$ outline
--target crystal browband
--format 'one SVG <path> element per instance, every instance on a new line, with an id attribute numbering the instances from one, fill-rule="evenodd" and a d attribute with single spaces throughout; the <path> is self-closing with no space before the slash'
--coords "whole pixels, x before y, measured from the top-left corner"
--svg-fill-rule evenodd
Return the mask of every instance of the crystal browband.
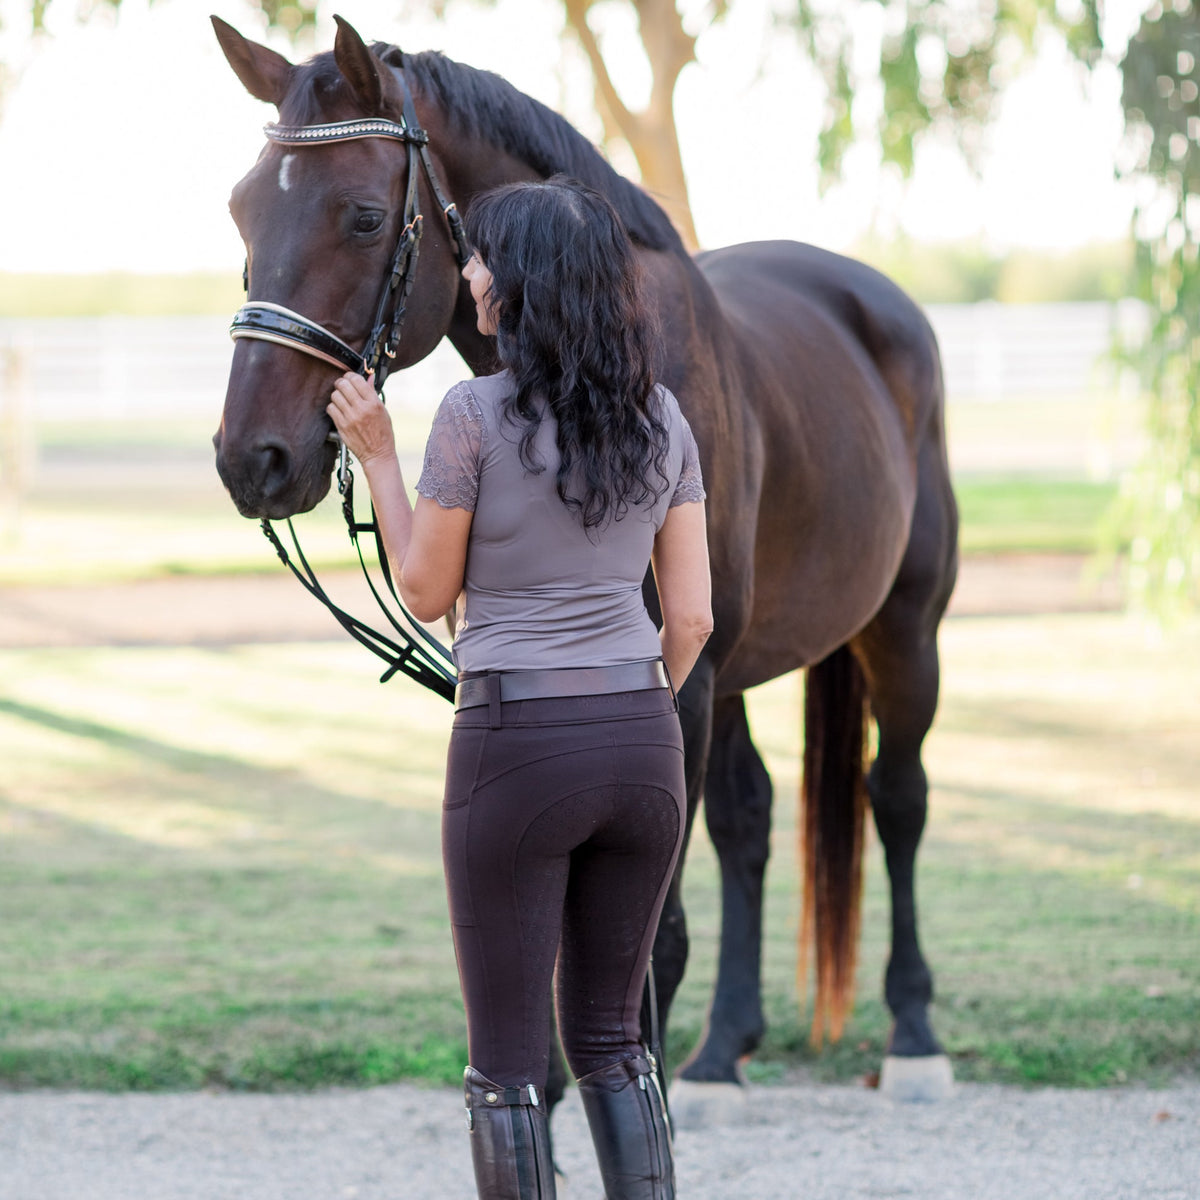
<path id="1" fill-rule="evenodd" d="M 263 130 L 268 139 L 279 144 L 290 145 L 319 144 L 370 138 L 383 138 L 421 145 L 428 144 L 428 134 L 421 128 L 410 128 L 401 123 L 375 118 L 295 127 L 267 124 Z"/>

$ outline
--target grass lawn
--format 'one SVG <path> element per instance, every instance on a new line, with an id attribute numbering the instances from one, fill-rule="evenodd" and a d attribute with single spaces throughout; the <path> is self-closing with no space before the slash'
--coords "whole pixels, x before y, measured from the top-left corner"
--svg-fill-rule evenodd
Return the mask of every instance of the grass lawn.
<path id="1" fill-rule="evenodd" d="M 960 476 L 955 482 L 961 522 L 960 544 L 963 553 L 1023 553 L 1038 552 L 1094 554 L 1103 549 L 1100 528 L 1118 493 L 1116 482 L 1049 477 L 978 474 Z"/>
<path id="2" fill-rule="evenodd" d="M 377 686 L 372 662 L 351 644 L 288 646 L 0 651 L 0 1049 L 0 1080 L 7 1085 L 160 1088 L 218 1085 L 266 1088 L 458 1077 L 466 1054 L 438 855 L 439 795 L 449 707 L 403 683 Z M 954 619 L 943 630 L 944 701 L 926 756 L 933 789 L 919 883 L 925 946 L 938 982 L 934 1019 L 961 1078 L 1088 1085 L 1161 1078 L 1200 1067 L 1200 810 L 1197 806 L 1200 628 L 1189 626 L 1157 639 L 1127 616 Z M 879 846 L 871 844 L 858 1005 L 843 1043 L 815 1056 L 793 982 L 798 881 L 793 847 L 801 685 L 794 675 L 752 695 L 753 728 L 776 781 L 777 801 L 766 913 L 765 992 L 771 1030 L 750 1074 L 768 1080 L 800 1066 L 840 1080 L 877 1068 L 887 1025 L 879 994 L 887 924 Z M 712 983 L 718 914 L 715 863 L 699 824 L 686 884 L 694 956 L 673 1016 L 671 1055 L 677 1063 L 699 1032 Z"/>

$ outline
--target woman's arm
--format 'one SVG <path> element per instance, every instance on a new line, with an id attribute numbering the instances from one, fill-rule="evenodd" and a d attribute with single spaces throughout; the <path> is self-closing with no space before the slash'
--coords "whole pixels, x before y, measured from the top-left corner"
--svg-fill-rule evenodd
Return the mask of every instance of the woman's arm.
<path id="1" fill-rule="evenodd" d="M 667 515 L 655 539 L 652 562 L 663 618 L 661 637 L 663 657 L 674 686 L 678 690 L 687 678 L 712 630 L 711 591 L 704 502 L 685 502 L 668 509 Z"/>
<path id="2" fill-rule="evenodd" d="M 451 609 L 463 587 L 468 538 L 474 513 L 462 508 L 445 508 L 424 496 L 418 497 L 415 510 L 409 501 L 398 462 L 390 416 L 369 381 L 349 373 L 337 381 L 327 410 L 337 429 L 365 472 L 384 544 L 399 594 L 414 617 L 422 621 L 434 621 Z"/>

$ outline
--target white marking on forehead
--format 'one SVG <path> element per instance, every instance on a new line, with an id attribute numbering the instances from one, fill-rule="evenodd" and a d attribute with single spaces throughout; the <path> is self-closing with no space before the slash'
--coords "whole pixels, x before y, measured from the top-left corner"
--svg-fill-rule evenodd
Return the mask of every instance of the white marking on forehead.
<path id="1" fill-rule="evenodd" d="M 289 174 L 291 165 L 296 156 L 291 153 L 283 155 L 278 178 L 278 183 L 281 190 L 286 192 L 290 187 Z"/>

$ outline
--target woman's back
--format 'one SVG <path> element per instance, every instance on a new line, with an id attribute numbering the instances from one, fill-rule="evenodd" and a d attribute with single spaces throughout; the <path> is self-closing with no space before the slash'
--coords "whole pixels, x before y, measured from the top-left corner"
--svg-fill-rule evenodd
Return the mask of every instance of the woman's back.
<path id="1" fill-rule="evenodd" d="M 515 388 L 511 373 L 505 372 L 457 384 L 446 396 L 434 424 L 418 491 L 442 504 L 473 509 L 466 568 L 465 605 L 456 631 L 455 660 L 461 672 L 600 666 L 651 659 L 660 655 L 659 636 L 645 609 L 641 589 L 655 537 L 672 504 L 703 498 L 695 444 L 673 396 L 663 388 L 656 397 L 669 440 L 657 496 L 648 496 L 597 528 L 585 529 L 578 512 L 564 504 L 557 491 L 557 424 L 544 405 L 529 456 L 519 453 L 522 427 L 504 414 Z M 527 460 L 541 465 L 541 471 L 529 470 Z"/>

